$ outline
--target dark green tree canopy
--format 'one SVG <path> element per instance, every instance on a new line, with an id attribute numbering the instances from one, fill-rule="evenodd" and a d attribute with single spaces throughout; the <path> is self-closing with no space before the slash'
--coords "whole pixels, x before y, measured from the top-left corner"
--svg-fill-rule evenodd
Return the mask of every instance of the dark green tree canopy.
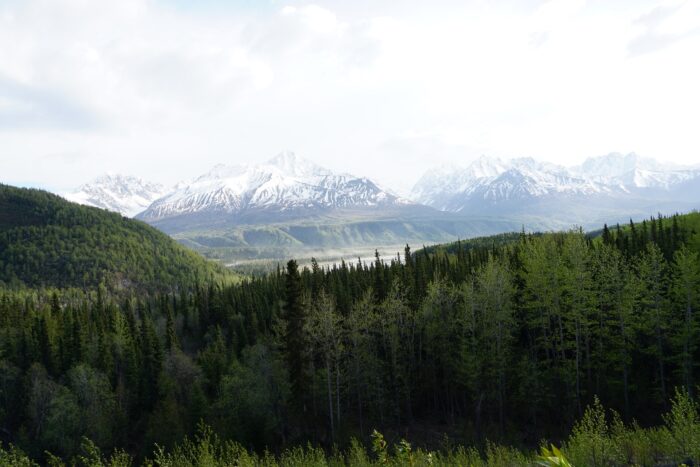
<path id="1" fill-rule="evenodd" d="M 221 268 L 179 245 L 166 235 L 142 222 L 126 218 L 118 214 L 96 208 L 77 205 L 52 194 L 38 190 L 17 188 L 0 185 L 0 284 L 34 287 L 94 287 L 101 283 L 113 290 L 122 289 L 168 290 L 201 282 L 223 280 L 229 275 Z"/>

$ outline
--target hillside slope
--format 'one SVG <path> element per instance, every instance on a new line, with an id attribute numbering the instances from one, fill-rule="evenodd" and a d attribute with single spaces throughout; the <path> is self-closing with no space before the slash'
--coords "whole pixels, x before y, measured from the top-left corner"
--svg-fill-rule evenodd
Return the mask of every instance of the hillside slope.
<path id="1" fill-rule="evenodd" d="M 630 220 L 629 223 L 612 225 L 605 224 L 603 228 L 588 231 L 585 235 L 595 244 L 604 243 L 615 244 L 620 250 L 636 254 L 641 252 L 646 244 L 650 241 L 658 244 L 667 255 L 670 261 L 672 252 L 681 244 L 685 245 L 689 250 L 700 254 L 700 212 L 693 211 L 682 214 L 675 214 L 671 216 L 652 216 L 647 219 Z M 524 233 L 514 231 L 505 233 L 473 238 L 459 241 L 442 243 L 429 246 L 420 251 L 427 254 L 444 254 L 457 255 L 459 251 L 466 252 L 475 249 L 495 249 L 516 244 L 522 240 Z M 542 232 L 527 233 L 528 237 L 538 237 L 546 235 L 563 235 L 566 231 Z"/>
<path id="2" fill-rule="evenodd" d="M 144 223 L 125 218 L 118 214 L 95 208 L 77 205 L 44 191 L 0 185 L 0 284 L 61 287 L 105 285 L 113 289 L 131 287 L 168 289 L 212 278 L 223 279 L 227 274 L 223 269 L 181 246 L 164 234 Z"/>
<path id="3" fill-rule="evenodd" d="M 173 238 L 208 257 L 220 260 L 227 264 L 245 263 L 249 260 L 271 260 L 292 257 L 302 260 L 311 258 L 331 260 L 342 258 L 356 258 L 368 252 L 372 254 L 376 248 L 392 251 L 402 251 L 405 244 L 418 245 L 448 242 L 460 238 L 473 237 L 484 233 L 491 234 L 506 231 L 517 231 L 522 227 L 521 223 L 504 221 L 488 217 L 464 219 L 449 213 L 443 213 L 426 208 L 418 214 L 399 209 L 387 210 L 380 214 L 357 211 L 338 211 L 332 216 L 264 225 L 247 225 L 218 229 L 205 229 L 174 234 Z"/>

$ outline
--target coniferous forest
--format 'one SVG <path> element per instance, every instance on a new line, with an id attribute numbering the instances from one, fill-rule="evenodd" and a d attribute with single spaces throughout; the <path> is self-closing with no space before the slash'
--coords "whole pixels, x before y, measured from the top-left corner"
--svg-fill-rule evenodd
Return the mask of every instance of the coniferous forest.
<path id="1" fill-rule="evenodd" d="M 563 462 L 545 459 L 551 442 L 575 465 L 677 465 L 700 458 L 700 423 L 697 410 L 700 354 L 700 215 L 695 213 L 609 227 L 592 236 L 581 232 L 512 235 L 421 250 L 370 262 L 301 268 L 291 260 L 276 272 L 234 284 L 212 280 L 172 289 L 112 289 L 108 287 L 31 287 L 25 284 L 0 289 L 0 465 L 31 465 L 29 460 L 56 465 L 132 465 L 148 459 L 158 465 L 268 465 L 385 464 L 408 465 L 520 465 L 535 461 L 534 453 L 542 448 L 540 462 Z"/>
<path id="2" fill-rule="evenodd" d="M 68 202 L 56 195 L 44 191 L 18 188 L 0 184 L 0 286 L 18 287 L 23 285 L 33 287 L 77 287 L 93 289 L 101 283 L 110 289 L 155 290 L 168 290 L 210 280 L 221 282 L 232 281 L 232 277 L 215 264 L 204 260 L 198 255 L 178 244 L 161 232 L 143 223 L 126 218 L 119 214 Z"/>

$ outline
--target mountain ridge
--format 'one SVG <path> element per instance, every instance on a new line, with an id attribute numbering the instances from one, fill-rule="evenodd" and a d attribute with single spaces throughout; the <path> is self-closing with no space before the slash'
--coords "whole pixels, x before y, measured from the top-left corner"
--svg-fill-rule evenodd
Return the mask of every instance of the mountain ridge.
<path id="1" fill-rule="evenodd" d="M 670 214 L 700 208 L 700 169 L 662 163 L 636 155 L 615 153 L 591 158 L 576 166 L 568 167 L 527 157 L 504 160 L 497 157 L 482 156 L 468 164 L 432 168 L 425 173 L 412 192 L 411 200 L 394 194 L 369 178 L 332 171 L 286 150 L 259 164 L 219 164 L 188 181 L 179 183 L 136 216 L 206 255 L 228 260 L 251 251 L 266 258 L 276 251 L 284 251 L 285 256 L 314 253 L 314 248 L 322 249 L 378 247 L 405 243 L 440 242 L 513 230 L 545 231 L 579 227 L 588 228 L 605 223 L 623 222 L 631 217 L 642 217 L 657 213 Z M 229 251 L 225 258 L 212 250 L 220 247 Z"/>
<path id="2" fill-rule="evenodd" d="M 560 201 L 563 209 L 572 201 L 597 201 L 608 204 L 627 203 L 636 199 L 639 209 L 676 202 L 679 209 L 687 208 L 688 193 L 700 193 L 700 171 L 695 168 L 660 163 L 652 159 L 642 158 L 633 153 L 626 154 L 612 153 L 607 155 L 590 158 L 577 166 L 571 167 L 536 161 L 530 158 L 518 158 L 505 162 L 498 158 L 481 157 L 461 169 L 447 168 L 428 171 L 415 185 L 411 197 L 414 201 L 428 205 L 443 211 L 466 213 L 478 213 L 498 207 L 506 213 L 514 209 L 520 210 L 535 206 L 544 200 Z"/>
<path id="3" fill-rule="evenodd" d="M 185 222 L 189 216 L 193 219 L 215 217 L 217 224 L 224 223 L 237 225 L 264 220 L 275 221 L 281 218 L 302 217 L 319 214 L 337 209 L 372 208 L 413 204 L 382 189 L 370 179 L 347 174 L 338 174 L 286 151 L 261 164 L 228 166 L 220 164 L 191 182 L 157 200 L 136 217 L 158 226 L 163 226 L 168 232 L 168 226 L 178 222 Z"/>

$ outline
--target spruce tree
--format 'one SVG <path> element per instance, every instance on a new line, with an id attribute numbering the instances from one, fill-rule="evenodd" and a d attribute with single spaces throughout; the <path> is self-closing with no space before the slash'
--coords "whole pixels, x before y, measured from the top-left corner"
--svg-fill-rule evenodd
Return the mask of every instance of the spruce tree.
<path id="1" fill-rule="evenodd" d="M 292 403 L 301 416 L 307 411 L 308 369 L 307 354 L 307 339 L 305 334 L 306 318 L 306 310 L 303 302 L 301 277 L 295 260 L 290 260 L 287 264 L 287 272 L 285 278 L 285 291 L 283 309 L 283 316 L 286 326 L 284 337 L 285 350 L 291 387 Z"/>
<path id="2" fill-rule="evenodd" d="M 166 331 L 165 335 L 166 343 L 166 350 L 169 352 L 176 350 L 178 346 L 178 342 L 172 310 L 167 306 L 166 317 Z"/>
<path id="3" fill-rule="evenodd" d="M 697 252 L 689 251 L 685 246 L 675 252 L 672 273 L 673 280 L 672 285 L 672 290 L 676 305 L 676 313 L 674 317 L 676 322 L 674 339 L 679 350 L 680 358 L 680 371 L 685 389 L 688 394 L 692 394 L 694 387 L 693 368 L 694 364 L 693 359 L 697 346 L 699 331 L 695 310 L 698 302 L 698 291 L 700 287 L 700 258 Z"/>

